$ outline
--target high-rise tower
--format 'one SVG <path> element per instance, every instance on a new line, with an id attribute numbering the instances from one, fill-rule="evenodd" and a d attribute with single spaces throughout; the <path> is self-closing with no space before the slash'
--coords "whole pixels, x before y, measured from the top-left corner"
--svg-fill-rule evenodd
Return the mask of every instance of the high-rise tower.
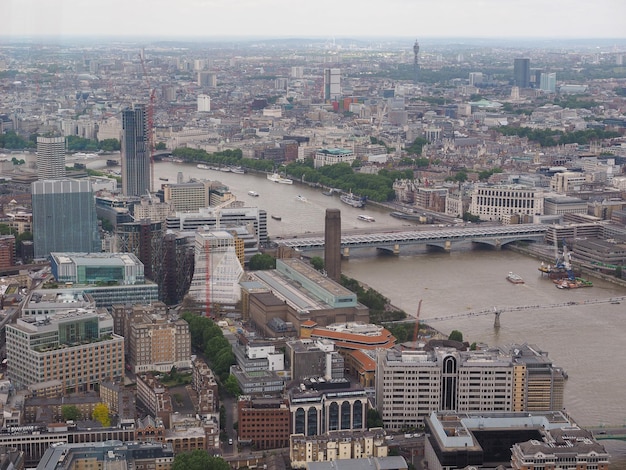
<path id="1" fill-rule="evenodd" d="M 520 88 L 530 88 L 530 59 L 526 58 L 515 58 L 514 61 L 514 85 Z"/>
<path id="2" fill-rule="evenodd" d="M 325 217 L 325 233 L 324 256 L 325 269 L 329 278 L 337 282 L 341 281 L 341 213 L 339 209 L 327 209 Z"/>
<path id="3" fill-rule="evenodd" d="M 122 185 L 122 191 L 125 196 L 138 196 L 145 195 L 150 189 L 150 160 L 146 106 L 140 105 L 136 105 L 131 108 L 126 108 L 122 113 L 122 143 L 121 147 Z"/>
<path id="4" fill-rule="evenodd" d="M 36 155 L 37 173 L 38 179 L 54 179 L 65 178 L 66 173 L 65 168 L 65 155 L 66 149 L 64 137 L 37 137 L 37 148 Z"/>
<path id="5" fill-rule="evenodd" d="M 82 252 L 89 253 L 101 251 L 94 197 L 90 181 L 86 179 L 77 180 L 73 179 L 59 179 L 55 180 L 39 180 L 32 184 L 33 237 L 35 258 L 46 258 L 50 252 Z"/>
<path id="6" fill-rule="evenodd" d="M 339 68 L 329 68 L 324 70 L 324 101 L 331 101 L 338 100 L 341 95 L 341 72 Z"/>
<path id="7" fill-rule="evenodd" d="M 414 58 L 414 82 L 417 83 L 419 79 L 419 65 L 418 56 L 420 47 L 418 41 L 416 40 L 413 46 Z"/>

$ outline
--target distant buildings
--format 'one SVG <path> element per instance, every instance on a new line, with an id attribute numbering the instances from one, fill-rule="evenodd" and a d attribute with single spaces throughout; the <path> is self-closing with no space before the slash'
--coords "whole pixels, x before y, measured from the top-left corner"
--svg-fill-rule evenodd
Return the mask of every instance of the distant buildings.
<path id="1" fill-rule="evenodd" d="M 548 73 L 542 72 L 540 76 L 540 81 L 539 88 L 543 91 L 549 93 L 556 93 L 556 73 Z"/>
<path id="2" fill-rule="evenodd" d="M 52 252 L 83 252 L 90 253 L 101 252 L 94 198 L 89 180 L 59 179 L 56 180 L 40 180 L 32 183 L 33 233 L 34 249 L 36 258 L 45 258 Z"/>
<path id="3" fill-rule="evenodd" d="M 211 110 L 211 99 L 209 95 L 201 94 L 197 96 L 197 111 L 200 112 L 210 112 Z"/>
<path id="4" fill-rule="evenodd" d="M 66 146 L 64 137 L 43 137 L 37 136 L 37 150 L 36 154 L 37 172 L 38 179 L 54 179 L 65 178 L 66 174 L 65 165 L 65 160 Z"/>
<path id="5" fill-rule="evenodd" d="M 121 144 L 122 190 L 123 194 L 127 196 L 138 196 L 145 195 L 150 189 L 150 154 L 148 132 L 152 131 L 147 128 L 147 109 L 142 105 L 136 105 L 132 108 L 126 108 L 122 113 L 122 140 Z"/>

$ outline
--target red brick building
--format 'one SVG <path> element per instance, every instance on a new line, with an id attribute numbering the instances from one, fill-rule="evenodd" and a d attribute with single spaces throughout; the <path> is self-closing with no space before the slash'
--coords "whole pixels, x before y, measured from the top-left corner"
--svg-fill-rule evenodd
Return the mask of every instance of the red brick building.
<path id="1" fill-rule="evenodd" d="M 238 431 L 239 441 L 252 444 L 257 450 L 263 450 L 288 447 L 290 438 L 290 412 L 287 400 L 280 398 L 252 398 L 248 396 L 240 396 L 238 403 Z"/>

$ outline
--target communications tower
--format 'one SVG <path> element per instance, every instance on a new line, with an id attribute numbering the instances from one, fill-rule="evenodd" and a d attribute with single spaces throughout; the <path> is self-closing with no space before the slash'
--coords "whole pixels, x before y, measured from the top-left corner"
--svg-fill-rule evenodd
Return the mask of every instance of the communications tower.
<path id="1" fill-rule="evenodd" d="M 414 82 L 417 83 L 419 79 L 419 63 L 418 59 L 419 49 L 420 49 L 418 41 L 416 40 L 413 46 L 414 56 Z"/>

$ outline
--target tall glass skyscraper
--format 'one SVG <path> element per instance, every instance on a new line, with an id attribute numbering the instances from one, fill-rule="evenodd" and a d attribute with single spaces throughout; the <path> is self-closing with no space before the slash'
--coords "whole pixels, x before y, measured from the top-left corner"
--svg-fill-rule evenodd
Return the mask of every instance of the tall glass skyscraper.
<path id="1" fill-rule="evenodd" d="M 33 238 L 35 258 L 45 258 L 52 252 L 101 252 L 94 196 L 89 180 L 59 179 L 57 180 L 40 180 L 32 183 Z"/>
<path id="2" fill-rule="evenodd" d="M 65 157 L 66 149 L 64 137 L 37 137 L 37 148 L 36 155 L 37 173 L 38 179 L 50 179 L 65 178 L 66 174 L 65 165 Z"/>
<path id="3" fill-rule="evenodd" d="M 340 98 L 341 94 L 341 72 L 339 68 L 329 68 L 324 70 L 324 100 L 329 101 L 336 100 Z"/>
<path id="4" fill-rule="evenodd" d="M 126 108 L 122 113 L 122 140 L 121 144 L 122 190 L 124 195 L 129 196 L 138 196 L 145 195 L 150 189 L 150 160 L 147 118 L 147 111 L 144 105 L 135 105 L 131 108 Z"/>
<path id="5" fill-rule="evenodd" d="M 515 58 L 514 61 L 514 84 L 520 88 L 530 88 L 530 59 L 526 58 Z"/>

